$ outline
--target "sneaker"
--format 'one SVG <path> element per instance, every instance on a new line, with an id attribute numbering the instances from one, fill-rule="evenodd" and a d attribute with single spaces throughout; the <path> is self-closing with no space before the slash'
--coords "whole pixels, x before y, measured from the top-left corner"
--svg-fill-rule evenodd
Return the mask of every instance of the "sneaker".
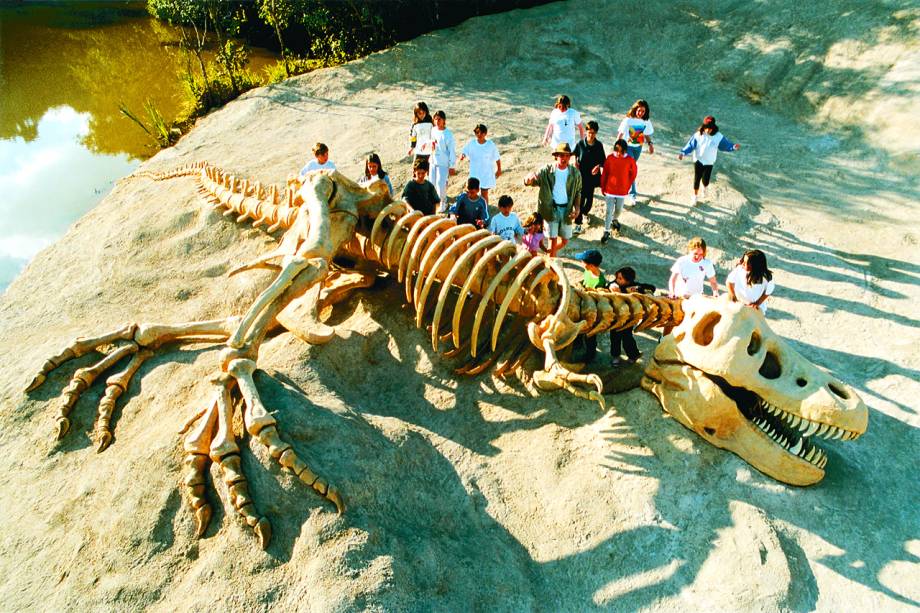
<path id="1" fill-rule="evenodd" d="M 628 357 L 629 362 L 634 362 L 634 363 L 639 361 L 642 355 L 641 351 L 640 353 L 633 357 Z"/>
<path id="2" fill-rule="evenodd" d="M 697 205 L 698 201 L 698 198 L 696 194 L 694 194 L 691 198 L 691 205 L 693 206 Z"/>
<path id="3" fill-rule="evenodd" d="M 638 203 L 637 202 L 636 196 L 632 195 L 630 195 L 627 200 L 626 202 L 627 206 L 634 206 Z"/>
<path id="4" fill-rule="evenodd" d="M 619 222 L 617 221 L 613 221 L 612 224 L 612 230 L 618 234 L 621 232 L 621 226 Z"/>
<path id="5" fill-rule="evenodd" d="M 621 358 L 619 357 L 612 357 L 610 361 L 610 365 L 613 366 L 618 366 L 622 364 L 623 362 Z"/>
<path id="6" fill-rule="evenodd" d="M 701 196 L 702 198 L 706 198 L 707 196 L 707 186 L 703 186 L 701 190 Z"/>
<path id="7" fill-rule="evenodd" d="M 610 238 L 610 232 L 606 231 L 605 231 L 602 236 L 600 241 L 602 245 L 607 244 Z"/>
<path id="8" fill-rule="evenodd" d="M 582 225 L 580 224 L 576 224 L 573 231 L 573 234 L 580 234 L 583 232 Z"/>

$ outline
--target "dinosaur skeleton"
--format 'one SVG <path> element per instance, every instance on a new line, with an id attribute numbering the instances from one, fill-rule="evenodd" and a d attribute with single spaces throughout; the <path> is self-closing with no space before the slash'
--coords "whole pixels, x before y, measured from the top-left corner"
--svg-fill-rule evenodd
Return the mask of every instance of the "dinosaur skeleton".
<path id="1" fill-rule="evenodd" d="M 165 174 L 137 173 L 158 180 L 194 175 L 204 196 L 224 215 L 283 232 L 276 250 L 232 271 L 230 275 L 261 267 L 278 273 L 242 316 L 178 324 L 129 324 L 102 336 L 77 339 L 46 362 L 25 391 L 39 387 L 51 371 L 67 361 L 96 351 L 104 354 L 95 365 L 77 370 L 59 399 L 57 437 L 62 438 L 70 428 L 69 414 L 80 396 L 102 373 L 130 357 L 124 369 L 108 378 L 92 434 L 99 453 L 113 443 L 110 423 L 115 403 L 145 359 L 165 343 L 223 342 L 213 398 L 183 426 L 185 456 L 184 484 L 200 537 L 213 515 L 206 494 L 209 466 L 216 462 L 230 491 L 230 502 L 266 547 L 271 537 L 271 523 L 257 512 L 240 465 L 240 448 L 233 427 L 234 413 L 240 409 L 246 431 L 266 447 L 272 457 L 343 512 L 345 504 L 338 490 L 312 471 L 280 434 L 278 425 L 262 404 L 253 377 L 261 344 L 271 329 L 281 326 L 310 344 L 328 343 L 335 331 L 324 323 L 332 306 L 357 288 L 369 287 L 382 271 L 404 283 L 406 300 L 415 307 L 417 326 L 429 325 L 433 351 L 463 361 L 455 372 L 472 376 L 491 368 L 497 376 L 525 371 L 530 355 L 543 351 L 543 368 L 532 372 L 533 383 L 542 390 L 561 389 L 604 405 L 602 381 L 596 374 L 581 374 L 558 358 L 579 334 L 595 335 L 608 330 L 678 326 L 659 344 L 642 384 L 659 398 L 665 410 L 713 445 L 729 449 L 766 474 L 788 483 L 806 486 L 823 478 L 827 455 L 810 440 L 814 436 L 852 440 L 865 432 L 868 418 L 865 406 L 852 389 L 826 374 L 790 348 L 770 330 L 759 311 L 701 297 L 687 301 L 572 287 L 559 260 L 530 254 L 490 233 L 437 215 L 424 216 L 402 201 L 393 202 L 383 182 L 365 189 L 336 172 L 317 171 L 302 180 L 292 178 L 284 191 L 236 178 L 211 165 L 200 163 Z"/>
<path id="2" fill-rule="evenodd" d="M 579 334 L 594 335 L 610 330 L 677 326 L 685 319 L 680 300 L 572 287 L 559 260 L 532 255 L 492 234 L 438 215 L 425 216 L 401 201 L 392 201 L 383 182 L 364 189 L 337 172 L 320 171 L 289 181 L 285 191 L 240 179 L 202 162 L 166 174 L 136 173 L 157 180 L 194 175 L 201 191 L 222 214 L 284 232 L 275 250 L 230 272 L 234 274 L 261 267 L 278 273 L 242 316 L 177 324 L 130 324 L 97 338 L 79 338 L 45 363 L 26 390 L 38 388 L 52 370 L 69 360 L 95 351 L 105 354 L 94 366 L 78 369 L 59 400 L 57 437 L 62 438 L 70 428 L 69 415 L 79 397 L 101 374 L 130 356 L 124 370 L 107 378 L 92 436 L 100 453 L 112 443 L 110 420 L 115 404 L 144 360 L 165 343 L 223 342 L 212 400 L 182 428 L 186 468 L 183 481 L 200 536 L 205 532 L 213 512 L 206 496 L 209 466 L 216 462 L 230 491 L 230 502 L 266 547 L 271 537 L 271 523 L 257 512 L 240 466 L 240 451 L 233 425 L 234 412 L 241 409 L 245 431 L 267 447 L 271 456 L 343 512 L 345 504 L 338 490 L 312 471 L 280 434 L 277 422 L 264 408 L 253 378 L 260 346 L 268 333 L 279 325 L 312 345 L 330 341 L 335 331 L 324 323 L 332 306 L 359 288 L 369 287 L 381 271 L 404 283 L 406 301 L 415 306 L 417 327 L 429 326 L 433 351 L 462 362 L 454 372 L 473 376 L 491 368 L 497 376 L 525 372 L 529 357 L 543 351 L 543 368 L 532 372 L 532 381 L 542 390 L 561 389 L 604 405 L 602 381 L 596 374 L 582 374 L 559 358 Z M 682 402 L 661 399 L 667 411 Z M 669 384 L 659 377 L 660 388 Z"/>

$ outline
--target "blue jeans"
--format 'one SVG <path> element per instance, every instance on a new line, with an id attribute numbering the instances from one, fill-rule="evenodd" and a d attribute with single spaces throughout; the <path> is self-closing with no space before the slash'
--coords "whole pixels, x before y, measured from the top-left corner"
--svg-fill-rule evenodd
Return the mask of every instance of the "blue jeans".
<path id="1" fill-rule="evenodd" d="M 636 146 L 627 146 L 627 155 L 633 158 L 637 162 L 641 154 L 642 150 L 642 145 Z M 630 188 L 629 195 L 635 198 L 637 195 L 636 185 L 635 180 Z"/>

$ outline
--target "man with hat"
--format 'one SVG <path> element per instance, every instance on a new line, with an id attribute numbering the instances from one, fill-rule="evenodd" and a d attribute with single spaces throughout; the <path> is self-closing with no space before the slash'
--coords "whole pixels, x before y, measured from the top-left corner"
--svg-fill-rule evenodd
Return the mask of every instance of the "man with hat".
<path id="1" fill-rule="evenodd" d="M 525 186 L 539 186 L 538 203 L 538 211 L 544 219 L 544 232 L 550 240 L 550 257 L 556 257 L 559 250 L 563 249 L 573 234 L 573 221 L 578 216 L 582 186 L 582 180 L 580 172 L 569 165 L 572 152 L 568 143 L 563 142 L 556 147 L 553 153 L 556 162 L 546 166 L 540 170 L 527 176 L 524 181 Z"/>

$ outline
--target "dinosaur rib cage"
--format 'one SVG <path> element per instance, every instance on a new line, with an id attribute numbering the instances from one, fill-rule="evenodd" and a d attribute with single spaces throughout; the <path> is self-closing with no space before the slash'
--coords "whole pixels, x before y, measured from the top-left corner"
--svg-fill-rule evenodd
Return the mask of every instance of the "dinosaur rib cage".
<path id="1" fill-rule="evenodd" d="M 582 332 L 592 336 L 609 330 L 675 325 L 683 319 L 680 301 L 645 295 L 570 287 L 559 261 L 543 256 L 535 256 L 486 230 L 458 224 L 442 215 L 424 215 L 400 200 L 387 206 L 377 217 L 369 234 L 363 233 L 345 247 L 352 256 L 378 263 L 404 285 L 405 298 L 416 310 L 416 326 L 429 325 L 433 349 L 438 353 L 441 343 L 451 341 L 453 348 L 447 351 L 448 357 L 468 350 L 474 362 L 459 370 L 474 375 L 497 361 L 496 373 L 501 374 L 516 367 L 534 347 L 542 348 L 537 338 L 529 337 L 527 323 L 540 322 L 550 315 L 566 315 L 573 323 L 583 322 Z"/>

